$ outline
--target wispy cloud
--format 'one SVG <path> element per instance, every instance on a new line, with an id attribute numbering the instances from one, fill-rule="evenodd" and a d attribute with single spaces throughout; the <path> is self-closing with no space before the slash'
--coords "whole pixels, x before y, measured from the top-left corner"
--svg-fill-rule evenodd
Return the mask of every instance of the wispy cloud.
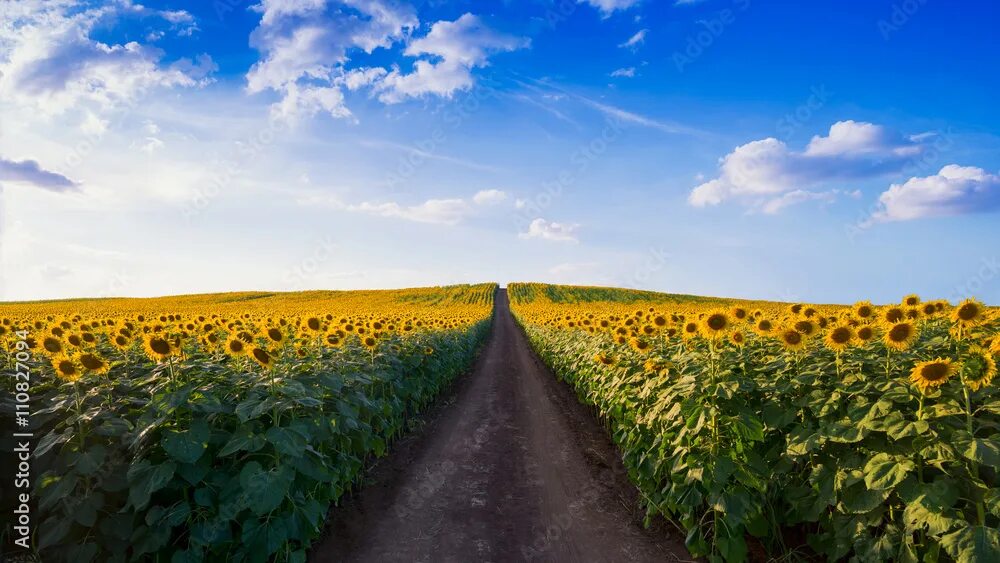
<path id="1" fill-rule="evenodd" d="M 382 140 L 363 140 L 358 142 L 362 146 L 370 148 L 395 150 L 418 156 L 421 158 L 446 162 L 467 168 L 481 171 L 494 173 L 501 170 L 497 167 L 461 158 L 436 153 L 424 150 L 413 146 L 395 142 Z"/>
<path id="2" fill-rule="evenodd" d="M 627 67 L 625 68 L 620 68 L 610 73 L 610 77 L 625 78 L 632 78 L 636 75 L 636 71 L 635 67 Z"/>
<path id="3" fill-rule="evenodd" d="M 296 203 L 306 206 L 323 206 L 338 210 L 422 223 L 453 226 L 475 214 L 482 208 L 495 205 L 507 199 L 507 194 L 501 190 L 491 189 L 477 192 L 469 199 L 457 198 L 429 199 L 418 204 L 408 205 L 393 201 L 366 201 L 358 203 L 346 203 L 334 196 L 316 193 L 308 194 L 298 198 Z"/>
<path id="4" fill-rule="evenodd" d="M 637 50 L 640 45 L 644 43 L 648 30 L 649 29 L 641 29 L 624 42 L 618 45 L 621 48 L 626 48 L 628 49 Z"/>
<path id="5" fill-rule="evenodd" d="M 546 220 L 542 218 L 535 218 L 529 225 L 527 231 L 519 234 L 519 238 L 526 239 L 540 239 L 561 242 L 569 242 L 574 243 L 579 242 L 576 233 L 579 228 L 578 224 L 559 223 Z"/>

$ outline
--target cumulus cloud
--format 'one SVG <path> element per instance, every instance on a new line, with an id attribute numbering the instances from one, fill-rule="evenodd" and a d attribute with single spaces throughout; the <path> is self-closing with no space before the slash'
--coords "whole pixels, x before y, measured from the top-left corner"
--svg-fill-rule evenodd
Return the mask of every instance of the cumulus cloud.
<path id="1" fill-rule="evenodd" d="M 397 67 L 380 79 L 376 85 L 379 99 L 386 103 L 397 103 L 409 98 L 419 97 L 430 94 L 449 97 L 456 91 L 469 89 L 473 85 L 472 68 L 487 66 L 489 56 L 496 53 L 515 50 L 526 47 L 531 43 L 528 39 L 499 33 L 485 26 L 477 16 L 467 13 L 453 21 L 440 21 L 433 24 L 427 35 L 410 42 L 404 51 L 405 55 L 413 57 L 428 57 L 415 61 L 412 72 L 404 73 Z"/>
<path id="2" fill-rule="evenodd" d="M 8 182 L 30 185 L 54 192 L 66 192 L 76 190 L 78 186 L 75 182 L 60 174 L 43 169 L 35 160 L 13 161 L 0 158 L 0 184 Z"/>
<path id="3" fill-rule="evenodd" d="M 629 39 L 622 43 L 618 45 L 621 48 L 626 48 L 634 50 L 636 49 L 643 43 L 648 32 L 648 29 L 643 29 L 633 34 Z"/>
<path id="4" fill-rule="evenodd" d="M 909 162 L 921 155 L 925 149 L 926 136 L 905 137 L 882 126 L 864 122 L 844 121 L 833 124 L 826 136 L 815 135 L 802 151 L 792 150 L 782 141 L 771 137 L 741 145 L 721 159 L 719 176 L 694 188 L 687 198 L 690 204 L 697 207 L 716 205 L 732 200 L 755 209 L 776 211 L 790 204 L 813 199 L 827 199 L 837 191 L 813 191 L 818 186 L 835 182 L 848 182 L 901 172 Z"/>
<path id="5" fill-rule="evenodd" d="M 578 0 L 578 3 L 586 3 L 598 9 L 604 17 L 608 17 L 614 12 L 618 10 L 625 10 L 633 6 L 638 4 L 641 0 Z"/>
<path id="6" fill-rule="evenodd" d="M 879 196 L 880 209 L 872 216 L 873 222 L 904 221 L 928 217 L 952 216 L 1000 210 L 1000 175 L 988 173 L 981 168 L 961 166 L 952 164 L 943 167 L 937 174 L 924 177 L 914 177 L 901 184 L 894 184 Z"/>
<path id="7" fill-rule="evenodd" d="M 548 221 L 542 218 L 536 218 L 529 224 L 527 232 L 519 233 L 519 238 L 526 239 L 532 239 L 536 238 L 546 240 L 577 243 L 578 241 L 576 234 L 579 228 L 579 224 L 572 224 L 560 223 Z"/>
<path id="8" fill-rule="evenodd" d="M 183 18 L 180 12 L 160 13 L 126 2 L 107 3 L 96 7 L 80 2 L 42 2 L 30 0 L 0 2 L 0 94 L 0 98 L 32 109 L 37 112 L 50 115 L 89 104 L 101 110 L 122 102 L 131 102 L 143 93 L 153 88 L 187 87 L 202 85 L 214 66 L 206 54 L 196 63 L 184 59 L 166 65 L 163 60 L 165 53 L 158 48 L 133 41 L 122 44 L 107 43 L 90 37 L 95 30 L 105 28 L 124 18 L 156 16 L 176 26 Z M 193 19 L 184 21 L 193 26 Z"/>
<path id="9" fill-rule="evenodd" d="M 636 73 L 636 69 L 633 67 L 629 67 L 625 68 L 621 68 L 617 69 L 610 74 L 611 77 L 628 78 L 634 77 Z"/>
<path id="10" fill-rule="evenodd" d="M 472 198 L 474 203 L 478 205 L 494 205 L 503 202 L 507 197 L 506 193 L 500 190 L 494 189 L 487 190 L 483 190 L 476 193 Z"/>

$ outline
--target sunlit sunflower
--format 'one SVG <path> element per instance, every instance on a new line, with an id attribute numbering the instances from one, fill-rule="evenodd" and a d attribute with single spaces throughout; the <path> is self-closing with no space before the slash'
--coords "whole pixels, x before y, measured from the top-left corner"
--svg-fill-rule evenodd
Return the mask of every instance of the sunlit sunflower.
<path id="1" fill-rule="evenodd" d="M 975 299 L 970 298 L 961 302 L 952 312 L 951 318 L 955 322 L 967 327 L 972 326 L 976 326 L 985 320 L 985 308 L 983 304 Z"/>
<path id="2" fill-rule="evenodd" d="M 916 307 L 922 302 L 919 296 L 915 294 L 910 294 L 903 298 L 901 303 L 906 307 Z"/>
<path id="3" fill-rule="evenodd" d="M 870 301 L 861 301 L 854 304 L 853 309 L 853 313 L 858 319 L 865 320 L 870 320 L 875 316 L 876 312 L 875 308 Z"/>
<path id="4" fill-rule="evenodd" d="M 73 359 L 65 355 L 52 357 L 51 363 L 58 378 L 65 381 L 76 381 L 82 374 L 82 370 Z"/>
<path id="5" fill-rule="evenodd" d="M 780 330 L 777 336 L 782 345 L 788 350 L 799 350 L 805 345 L 806 337 L 794 328 L 786 328 L 781 330 Z"/>
<path id="6" fill-rule="evenodd" d="M 106 361 L 94 353 L 87 352 L 80 355 L 78 357 L 79 364 L 88 372 L 98 374 L 103 374 L 108 372 L 110 367 L 107 361 Z"/>
<path id="7" fill-rule="evenodd" d="M 955 372 L 955 367 L 951 359 L 939 359 L 921 362 L 916 365 L 911 372 L 910 379 L 921 391 L 926 393 L 929 388 L 940 386 L 948 380 Z"/>
<path id="8" fill-rule="evenodd" d="M 827 331 L 824 340 L 824 344 L 829 348 L 838 352 L 845 350 L 853 344 L 855 339 L 855 332 L 850 326 L 844 325 L 838 325 Z"/>
<path id="9" fill-rule="evenodd" d="M 806 337 L 810 337 L 815 334 L 817 330 L 816 325 L 812 321 L 808 320 L 800 320 L 795 322 L 793 326 L 794 329 Z"/>
<path id="10" fill-rule="evenodd" d="M 972 347 L 967 351 L 962 363 L 961 372 L 962 377 L 966 385 L 974 391 L 989 385 L 997 374 L 997 366 L 995 360 L 990 352 L 979 347 Z"/>
<path id="11" fill-rule="evenodd" d="M 915 325 L 909 322 L 898 322 L 888 327 L 883 337 L 885 344 L 891 348 L 898 350 L 905 350 L 913 343 L 917 336 L 918 331 Z"/>
<path id="12" fill-rule="evenodd" d="M 250 351 L 249 355 L 257 364 L 266 369 L 273 368 L 275 363 L 274 358 L 267 350 L 255 346 Z"/>
<path id="13" fill-rule="evenodd" d="M 744 346 L 746 342 L 746 338 L 744 334 L 741 330 L 735 330 L 729 335 L 729 339 L 733 342 L 732 343 L 738 347 Z"/>
<path id="14" fill-rule="evenodd" d="M 250 346 L 243 340 L 237 337 L 231 337 L 224 343 L 223 350 L 227 355 L 235 357 L 246 355 L 248 353 Z"/>
<path id="15" fill-rule="evenodd" d="M 875 327 L 868 325 L 859 327 L 855 332 L 855 335 L 859 341 L 866 343 L 874 339 L 876 336 Z"/>
<path id="16" fill-rule="evenodd" d="M 689 339 L 693 338 L 697 336 L 699 332 L 698 327 L 698 323 L 693 321 L 689 321 L 684 324 L 682 331 L 682 337 L 685 339 Z"/>
<path id="17" fill-rule="evenodd" d="M 629 340 L 629 346 L 635 351 L 643 354 L 647 353 L 651 350 L 651 346 L 649 342 L 642 338 L 634 337 Z"/>
<path id="18" fill-rule="evenodd" d="M 610 356 L 603 353 L 596 353 L 593 358 L 595 362 L 604 365 L 613 365 L 615 362 L 614 358 Z"/>
<path id="19" fill-rule="evenodd" d="M 729 330 L 731 322 L 727 312 L 720 310 L 715 310 L 707 313 L 701 321 L 700 328 L 702 335 L 710 339 L 715 339 L 721 337 Z"/>
<path id="20" fill-rule="evenodd" d="M 42 339 L 42 348 L 48 353 L 52 355 L 59 355 L 65 350 L 62 341 L 55 337 L 50 336 Z"/>
<path id="21" fill-rule="evenodd" d="M 378 343 L 378 339 L 371 335 L 366 336 L 361 336 L 361 343 L 366 349 L 373 350 L 377 347 Z"/>
<path id="22" fill-rule="evenodd" d="M 755 324 L 754 330 L 759 334 L 763 335 L 767 335 L 771 333 L 774 329 L 774 323 L 770 320 L 765 318 L 760 320 Z"/>
<path id="23" fill-rule="evenodd" d="M 672 363 L 661 358 L 657 357 L 648 359 L 645 361 L 643 366 L 646 373 L 661 373 L 668 370 L 673 367 Z"/>
<path id="24" fill-rule="evenodd" d="M 1000 355 L 1000 334 L 994 338 L 992 344 L 990 348 L 991 353 L 995 355 Z"/>
<path id="25" fill-rule="evenodd" d="M 905 319 L 905 311 L 900 307 L 893 306 L 885 308 L 882 312 L 881 317 L 882 322 L 889 324 L 897 323 Z"/>
<path id="26" fill-rule="evenodd" d="M 272 327 L 263 332 L 268 341 L 272 343 L 279 344 L 283 342 L 285 338 L 284 334 L 279 328 Z"/>
<path id="27" fill-rule="evenodd" d="M 175 351 L 171 343 L 166 337 L 155 333 L 147 335 L 143 339 L 143 347 L 146 354 L 150 359 L 157 360 L 165 359 L 173 354 Z"/>

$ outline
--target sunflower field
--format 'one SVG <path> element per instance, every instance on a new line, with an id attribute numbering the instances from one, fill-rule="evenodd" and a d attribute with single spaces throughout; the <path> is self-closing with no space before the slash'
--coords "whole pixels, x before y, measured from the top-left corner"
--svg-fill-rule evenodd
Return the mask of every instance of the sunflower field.
<path id="1" fill-rule="evenodd" d="M 838 306 L 719 300 L 601 288 L 513 284 L 509 288 L 513 311 L 539 355 L 603 420 L 621 450 L 631 479 L 642 492 L 649 519 L 661 515 L 685 531 L 688 550 L 711 561 L 742 561 L 762 552 L 774 557 L 861 561 L 1000 561 L 1000 391 L 995 380 L 1000 349 L 1000 312 L 971 299 L 956 305 L 907 295 L 900 304 Z"/>
<path id="2" fill-rule="evenodd" d="M 321 534 L 329 507 L 355 485 L 366 464 L 406 429 L 412 416 L 430 403 L 449 382 L 470 365 L 488 330 L 496 284 L 390 291 L 215 294 L 174 298 L 75 300 L 0 305 L 0 362 L 8 374 L 22 361 L 32 373 L 33 497 L 37 502 L 34 547 L 41 561 L 305 561 L 310 542 Z M 5 377 L 2 385 L 13 389 L 13 378 Z M 14 410 L 4 403 L 4 416 Z"/>

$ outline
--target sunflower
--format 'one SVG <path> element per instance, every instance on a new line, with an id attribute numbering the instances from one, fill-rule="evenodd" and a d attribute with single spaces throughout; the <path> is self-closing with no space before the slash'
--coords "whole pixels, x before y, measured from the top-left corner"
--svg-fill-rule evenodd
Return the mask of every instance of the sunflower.
<path id="1" fill-rule="evenodd" d="M 974 299 L 970 298 L 963 301 L 952 311 L 952 320 L 957 323 L 963 326 L 974 326 L 979 324 L 985 320 L 985 308 L 982 303 Z"/>
<path id="2" fill-rule="evenodd" d="M 88 372 L 98 374 L 103 374 L 108 372 L 110 367 L 108 363 L 103 359 L 95 354 L 87 352 L 82 354 L 78 358 L 79 364 Z"/>
<path id="3" fill-rule="evenodd" d="M 746 338 L 744 334 L 741 330 L 734 330 L 729 336 L 730 340 L 738 347 L 742 347 L 746 342 Z"/>
<path id="4" fill-rule="evenodd" d="M 66 381 L 76 381 L 82 376 L 82 370 L 74 359 L 65 355 L 52 357 L 51 363 L 59 379 Z"/>
<path id="5" fill-rule="evenodd" d="M 250 346 L 243 340 L 237 337 L 231 337 L 225 342 L 223 349 L 226 354 L 233 357 L 236 357 L 244 355 L 248 353 Z"/>
<path id="6" fill-rule="evenodd" d="M 703 336 L 710 339 L 715 339 L 723 335 L 730 327 L 730 320 L 727 312 L 720 310 L 714 310 L 705 315 L 701 322 L 700 330 Z"/>
<path id="7" fill-rule="evenodd" d="M 922 302 L 919 296 L 915 294 L 911 294 L 904 297 L 901 304 L 907 307 L 916 307 Z"/>
<path id="8" fill-rule="evenodd" d="M 435 353 L 435 349 L 431 346 L 427 346 L 424 350 L 424 354 L 430 356 L 428 355 L 432 355 Z"/>
<path id="9" fill-rule="evenodd" d="M 803 335 L 807 337 L 813 336 L 816 331 L 816 325 L 812 321 L 808 320 L 801 320 L 794 323 L 793 328 L 797 331 Z"/>
<path id="10" fill-rule="evenodd" d="M 683 327 L 682 332 L 682 337 L 685 339 L 689 339 L 693 338 L 698 335 L 698 324 L 692 321 L 688 321 Z"/>
<path id="11" fill-rule="evenodd" d="M 636 337 L 632 337 L 634 338 L 629 339 L 629 346 L 637 352 L 644 354 L 649 352 L 651 348 L 649 342 L 644 339 Z"/>
<path id="12" fill-rule="evenodd" d="M 956 372 L 955 367 L 951 359 L 945 359 L 939 358 L 934 360 L 921 362 L 916 365 L 911 372 L 910 379 L 921 391 L 926 393 L 929 388 L 940 386 Z"/>
<path id="13" fill-rule="evenodd" d="M 854 304 L 853 308 L 853 312 L 856 317 L 862 320 L 868 320 L 875 316 L 875 308 L 871 302 L 866 300 L 867 301 L 860 301 Z"/>
<path id="14" fill-rule="evenodd" d="M 995 355 L 1000 355 L 1000 334 L 994 338 L 992 344 L 990 348 L 991 353 Z"/>
<path id="15" fill-rule="evenodd" d="M 829 348 L 835 351 L 840 352 L 851 346 L 855 338 L 855 332 L 850 326 L 844 325 L 839 325 L 834 327 L 826 333 L 824 340 L 824 344 Z"/>
<path id="16" fill-rule="evenodd" d="M 647 373 L 661 373 L 673 367 L 672 363 L 661 358 L 657 357 L 648 359 L 644 363 L 644 371 Z"/>
<path id="17" fill-rule="evenodd" d="M 874 339 L 876 336 L 875 328 L 869 325 L 865 325 L 860 327 L 856 330 L 855 335 L 860 341 L 866 343 Z"/>
<path id="18" fill-rule="evenodd" d="M 284 340 L 285 336 L 281 330 L 277 328 L 272 327 L 264 331 L 264 336 L 271 342 L 276 344 L 280 344 Z"/>
<path id="19" fill-rule="evenodd" d="M 373 350 L 378 346 L 378 340 L 373 335 L 369 335 L 361 337 L 361 343 L 366 349 Z"/>
<path id="20" fill-rule="evenodd" d="M 764 335 L 770 334 L 774 329 L 774 323 L 766 318 L 758 321 L 753 329 L 759 334 Z"/>
<path id="21" fill-rule="evenodd" d="M 968 354 L 962 363 L 961 372 L 963 380 L 968 387 L 974 391 L 990 384 L 997 373 L 997 365 L 991 353 L 979 347 L 972 347 L 966 352 Z"/>
<path id="22" fill-rule="evenodd" d="M 149 358 L 155 360 L 162 360 L 172 355 L 175 351 L 171 343 L 166 337 L 155 333 L 146 336 L 143 340 L 144 351 Z"/>
<path id="23" fill-rule="evenodd" d="M 335 332 L 331 332 L 326 335 L 325 338 L 326 343 L 330 346 L 336 348 L 340 347 L 343 343 L 343 337 L 339 333 Z"/>
<path id="24" fill-rule="evenodd" d="M 269 369 L 273 367 L 275 363 L 273 356 L 265 349 L 256 346 L 251 349 L 249 356 L 258 364 L 265 369 Z"/>
<path id="25" fill-rule="evenodd" d="M 62 342 L 57 337 L 50 336 L 43 339 L 42 344 L 43 349 L 48 353 L 52 355 L 59 355 L 63 353 L 64 349 Z"/>
<path id="26" fill-rule="evenodd" d="M 597 363 L 604 365 L 613 365 L 615 362 L 614 358 L 610 356 L 603 353 L 598 353 L 594 355 L 593 360 Z"/>
<path id="27" fill-rule="evenodd" d="M 916 338 L 918 332 L 916 326 L 909 322 L 898 322 L 891 325 L 886 331 L 883 337 L 885 344 L 891 348 L 898 350 L 905 350 L 911 345 Z"/>
<path id="28" fill-rule="evenodd" d="M 882 311 L 882 322 L 889 324 L 901 322 L 905 317 L 905 311 L 900 307 L 893 306 L 887 308 Z"/>
<path id="29" fill-rule="evenodd" d="M 733 307 L 730 311 L 731 315 L 738 320 L 744 320 L 748 316 L 748 312 L 744 308 L 740 307 Z"/>
<path id="30" fill-rule="evenodd" d="M 804 345 L 806 340 L 805 336 L 794 328 L 790 327 L 782 330 L 778 333 L 778 338 L 782 345 L 788 350 L 800 350 Z"/>

